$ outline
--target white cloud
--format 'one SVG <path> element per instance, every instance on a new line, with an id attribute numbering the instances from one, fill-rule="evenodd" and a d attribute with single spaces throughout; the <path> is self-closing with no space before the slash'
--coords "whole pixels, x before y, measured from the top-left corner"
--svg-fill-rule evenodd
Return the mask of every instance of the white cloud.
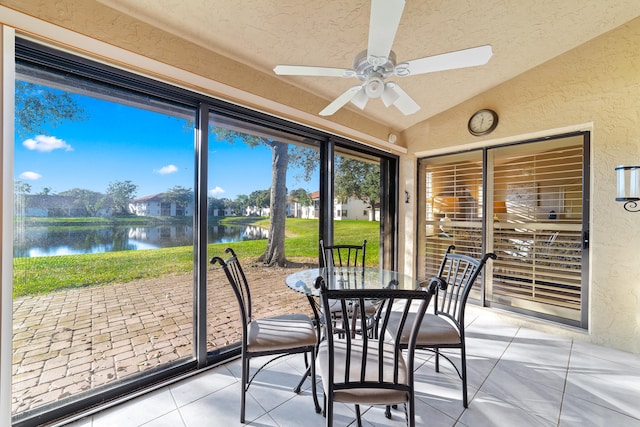
<path id="1" fill-rule="evenodd" d="M 172 164 L 169 164 L 157 170 L 154 171 L 157 173 L 163 175 L 170 174 L 178 172 L 178 167 Z"/>
<path id="2" fill-rule="evenodd" d="M 217 186 L 214 188 L 209 190 L 209 192 L 208 192 L 210 196 L 217 196 L 221 194 L 225 193 L 225 190 L 218 186 Z"/>
<path id="3" fill-rule="evenodd" d="M 26 148 L 30 150 L 34 150 L 42 152 L 50 152 L 57 149 L 63 149 L 66 151 L 73 151 L 72 147 L 63 140 L 52 136 L 39 135 L 34 138 L 25 140 L 23 144 Z"/>
<path id="4" fill-rule="evenodd" d="M 20 180 L 21 179 L 33 181 L 40 179 L 43 176 L 36 172 L 30 171 L 25 171 L 19 175 Z"/>

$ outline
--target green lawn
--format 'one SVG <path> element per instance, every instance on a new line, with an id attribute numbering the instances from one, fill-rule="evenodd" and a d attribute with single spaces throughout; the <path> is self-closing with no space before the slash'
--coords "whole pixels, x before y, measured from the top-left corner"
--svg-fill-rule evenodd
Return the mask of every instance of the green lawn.
<path id="1" fill-rule="evenodd" d="M 13 297 L 50 292 L 62 288 L 73 288 L 126 282 L 144 278 L 160 277 L 168 274 L 189 272 L 193 270 L 193 247 L 178 247 L 137 251 L 124 251 L 95 254 L 26 258 L 14 258 L 14 280 Z M 288 218 L 286 222 L 286 238 L 285 247 L 287 259 L 292 261 L 314 259 L 318 258 L 318 220 L 312 220 Z M 379 223 L 364 221 L 336 221 L 334 227 L 336 236 L 340 236 L 340 242 L 358 244 L 365 238 L 367 242 L 366 261 L 367 265 L 378 265 Z M 249 241 L 209 245 L 208 249 L 209 257 L 216 255 L 224 256 L 224 249 L 230 245 L 240 258 L 256 258 L 263 253 L 266 246 L 266 240 Z M 243 223 L 259 225 L 268 228 L 268 219 L 250 218 L 226 218 L 223 223 Z M 81 221 L 66 221 L 66 225 L 83 223 Z"/>

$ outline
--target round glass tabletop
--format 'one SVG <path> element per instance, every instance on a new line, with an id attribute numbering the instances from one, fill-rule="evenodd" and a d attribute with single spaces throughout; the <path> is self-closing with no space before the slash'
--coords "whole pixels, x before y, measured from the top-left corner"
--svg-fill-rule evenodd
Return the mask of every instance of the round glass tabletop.
<path id="1" fill-rule="evenodd" d="M 293 290 L 307 295 L 320 296 L 320 289 L 315 288 L 316 279 L 321 275 L 324 279 L 329 289 L 382 289 L 390 286 L 395 286 L 399 289 L 414 290 L 417 288 L 417 282 L 407 275 L 401 274 L 395 271 L 376 268 L 346 267 L 331 267 L 327 268 L 316 268 L 304 270 L 291 274 L 285 280 L 287 286 Z"/>

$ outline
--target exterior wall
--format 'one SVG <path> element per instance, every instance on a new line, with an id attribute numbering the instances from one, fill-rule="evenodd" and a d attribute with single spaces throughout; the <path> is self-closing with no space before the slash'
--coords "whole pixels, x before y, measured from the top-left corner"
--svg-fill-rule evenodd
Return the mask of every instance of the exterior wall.
<path id="1" fill-rule="evenodd" d="M 162 202 L 156 199 L 148 201 L 140 201 L 129 204 L 129 212 L 138 216 L 163 216 L 162 207 Z M 184 210 L 184 216 L 193 216 L 194 208 L 194 203 L 189 203 Z M 177 206 L 175 203 L 171 203 L 169 212 L 169 216 L 176 216 Z"/>
<path id="2" fill-rule="evenodd" d="M 458 106 L 411 128 L 405 134 L 410 154 L 402 163 L 404 186 L 415 195 L 415 157 L 459 149 L 521 140 L 579 129 L 591 131 L 590 212 L 590 283 L 586 284 L 589 294 L 589 329 L 587 338 L 596 343 L 636 353 L 640 353 L 640 235 L 640 214 L 626 212 L 615 199 L 615 167 L 620 164 L 640 164 L 640 54 L 640 19 L 636 19 Z M 471 136 L 465 127 L 472 113 L 481 108 L 492 108 L 499 113 L 499 125 L 492 134 L 479 138 Z M 413 268 L 416 217 L 401 215 L 401 253 L 406 257 L 399 263 L 409 269 Z M 582 338 L 580 333 L 567 329 L 566 333 Z M 416 211 L 413 202 L 403 207 Z"/>
<path id="3" fill-rule="evenodd" d="M 368 204 L 365 203 L 361 200 L 352 198 L 348 199 L 346 203 L 339 203 L 338 204 L 336 200 L 334 206 L 334 219 L 339 220 L 369 220 L 369 213 L 370 209 Z M 346 215 L 344 216 L 341 215 L 342 211 L 346 211 Z"/>

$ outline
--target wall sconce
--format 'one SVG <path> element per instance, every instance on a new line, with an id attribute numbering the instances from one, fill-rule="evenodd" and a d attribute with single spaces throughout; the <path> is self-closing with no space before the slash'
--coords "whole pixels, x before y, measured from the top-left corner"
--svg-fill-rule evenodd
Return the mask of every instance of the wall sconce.
<path id="1" fill-rule="evenodd" d="M 624 209 L 630 212 L 636 212 L 640 211 L 640 208 L 637 203 L 640 199 L 640 166 L 635 165 L 633 166 L 619 166 L 615 168 L 616 172 L 617 182 L 616 201 L 624 202 Z"/>

